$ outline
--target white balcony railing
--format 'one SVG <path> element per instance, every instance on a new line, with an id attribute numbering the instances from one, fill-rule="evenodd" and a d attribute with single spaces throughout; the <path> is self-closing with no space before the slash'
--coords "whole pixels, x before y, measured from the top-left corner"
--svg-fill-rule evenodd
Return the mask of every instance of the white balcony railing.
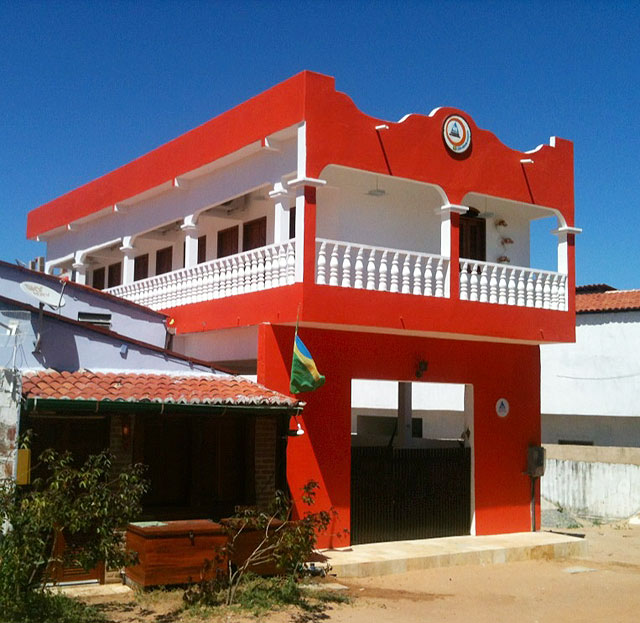
<path id="1" fill-rule="evenodd" d="M 565 311 L 567 309 L 566 288 L 567 275 L 555 272 L 466 259 L 460 258 L 460 299 L 472 301 Z"/>
<path id="2" fill-rule="evenodd" d="M 437 255 L 377 247 L 360 244 L 322 239 L 317 239 L 316 284 L 327 285 L 428 296 L 447 297 L 448 293 L 445 286 L 449 267 L 449 259 Z"/>
<path id="3" fill-rule="evenodd" d="M 274 244 L 178 270 L 108 289 L 108 293 L 157 310 L 268 289 L 295 283 L 295 244 L 292 240 L 282 244 Z"/>

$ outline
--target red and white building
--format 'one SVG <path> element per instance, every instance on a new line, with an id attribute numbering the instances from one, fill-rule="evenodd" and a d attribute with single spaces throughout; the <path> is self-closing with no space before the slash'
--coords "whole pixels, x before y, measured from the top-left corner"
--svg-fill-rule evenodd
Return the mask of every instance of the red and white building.
<path id="1" fill-rule="evenodd" d="M 71 273 L 73 279 L 172 315 L 175 320 L 175 349 L 252 374 L 271 389 L 287 392 L 295 321 L 327 384 L 304 396 L 304 436 L 289 439 L 288 480 L 294 495 L 310 477 L 320 482 L 319 506 L 332 506 L 338 514 L 324 545 L 347 545 L 350 536 L 334 539 L 346 529 L 362 535 L 351 512 L 365 495 L 374 505 L 357 512 L 384 517 L 376 535 L 355 540 L 392 538 L 385 528 L 399 522 L 384 493 L 388 486 L 369 461 L 369 489 L 354 488 L 351 458 L 351 388 L 353 379 L 398 381 L 401 394 L 409 381 L 464 385 L 467 425 L 462 440 L 470 460 L 464 488 L 451 495 L 465 497 L 467 523 L 443 532 L 497 533 L 530 530 L 530 482 L 525 473 L 528 446 L 540 444 L 540 344 L 574 341 L 575 317 L 573 143 L 557 137 L 529 152 L 511 150 L 461 110 L 442 108 L 390 122 L 367 116 L 325 75 L 303 72 L 151 152 L 29 213 L 27 237 L 47 241 L 46 271 Z M 530 222 L 549 216 L 557 217 L 557 268 L 552 272 L 530 266 Z M 401 418 L 395 446 L 411 446 Z M 416 495 L 408 507 L 422 506 Z"/>

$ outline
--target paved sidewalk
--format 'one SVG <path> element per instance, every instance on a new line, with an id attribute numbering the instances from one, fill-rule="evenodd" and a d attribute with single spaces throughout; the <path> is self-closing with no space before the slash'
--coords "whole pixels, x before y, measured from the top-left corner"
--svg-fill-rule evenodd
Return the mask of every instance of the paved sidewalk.
<path id="1" fill-rule="evenodd" d="M 367 544 L 338 549 L 322 550 L 321 553 L 332 567 L 331 573 L 336 574 L 338 578 L 379 576 L 435 567 L 480 564 L 493 564 L 536 559 L 557 559 L 584 556 L 588 550 L 585 539 L 549 532 L 527 532 L 511 534 L 483 536 L 466 536 Z"/>

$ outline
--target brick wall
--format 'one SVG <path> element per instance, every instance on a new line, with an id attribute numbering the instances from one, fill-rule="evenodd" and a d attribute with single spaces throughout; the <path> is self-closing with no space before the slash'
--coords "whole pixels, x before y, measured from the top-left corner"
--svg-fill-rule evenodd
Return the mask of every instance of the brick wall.
<path id="1" fill-rule="evenodd" d="M 19 373 L 3 368 L 0 372 L 0 479 L 14 476 L 15 451 L 20 409 L 20 380 Z"/>
<path id="2" fill-rule="evenodd" d="M 275 416 L 258 416 L 255 421 L 255 479 L 256 503 L 259 508 L 263 508 L 269 505 L 274 498 L 276 478 L 276 448 L 277 420 Z"/>

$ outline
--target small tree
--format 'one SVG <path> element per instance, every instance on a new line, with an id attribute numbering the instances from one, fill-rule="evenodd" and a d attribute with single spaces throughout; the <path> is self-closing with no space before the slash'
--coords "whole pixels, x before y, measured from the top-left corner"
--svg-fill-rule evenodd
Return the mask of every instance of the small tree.
<path id="1" fill-rule="evenodd" d="M 219 595 L 223 594 L 226 606 L 235 603 L 237 592 L 247 572 L 268 566 L 282 574 L 292 576 L 299 572 L 312 553 L 319 533 L 326 531 L 336 513 L 334 509 L 317 511 L 309 510 L 315 503 L 316 489 L 320 486 L 314 481 L 309 481 L 303 488 L 302 501 L 308 508 L 300 519 L 292 519 L 293 505 L 289 498 L 281 492 L 277 492 L 270 510 L 246 509 L 223 521 L 229 539 L 227 544 L 217 550 L 214 560 L 207 562 L 202 577 L 213 575 L 213 579 L 203 579 L 198 585 L 187 588 L 183 599 L 189 604 L 215 605 L 220 602 Z M 240 548 L 241 540 L 251 538 L 251 547 Z M 244 550 L 240 556 L 240 549 Z"/>
<path id="2" fill-rule="evenodd" d="M 133 562 L 123 547 L 124 535 L 121 529 L 141 512 L 140 500 L 147 487 L 144 475 L 144 466 L 136 465 L 114 473 L 112 456 L 106 452 L 89 457 L 82 466 L 75 467 L 71 454 L 45 450 L 39 458 L 45 476 L 35 479 L 30 486 L 16 486 L 12 479 L 0 480 L 0 521 L 2 528 L 0 535 L 0 607 L 7 611 L 20 612 L 34 592 L 44 592 L 48 569 L 54 564 L 78 564 L 88 570 L 103 560 L 109 567 L 116 567 Z M 79 547 L 68 548 L 62 557 L 56 555 L 56 544 L 62 533 L 73 543 L 75 537 L 82 537 Z"/>

